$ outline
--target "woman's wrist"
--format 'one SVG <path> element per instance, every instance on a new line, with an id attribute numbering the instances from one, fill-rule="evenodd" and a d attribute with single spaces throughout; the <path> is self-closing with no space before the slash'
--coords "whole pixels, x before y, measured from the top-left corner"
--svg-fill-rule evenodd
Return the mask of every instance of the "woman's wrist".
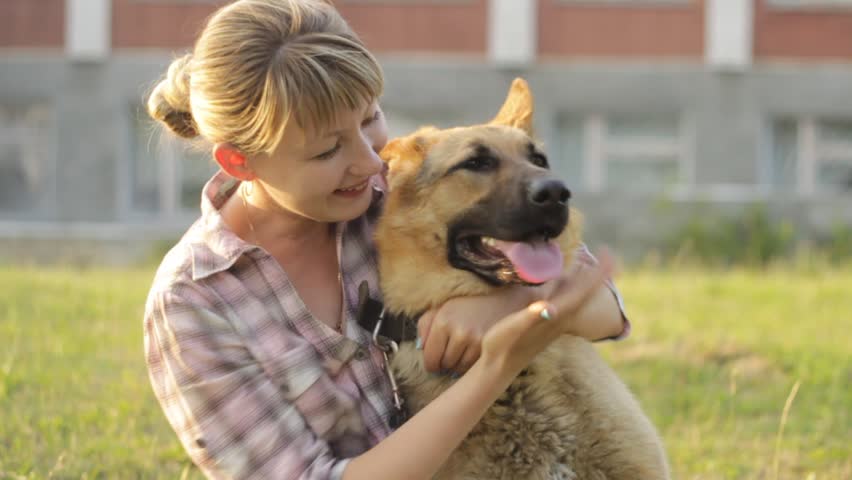
<path id="1" fill-rule="evenodd" d="M 518 372 L 514 372 L 504 359 L 482 357 L 463 375 L 474 382 L 483 395 L 494 400 L 501 395 L 517 375 Z"/>
<path id="2" fill-rule="evenodd" d="M 549 283 L 533 286 L 516 286 L 510 287 L 512 291 L 510 295 L 511 308 L 508 312 L 513 312 L 526 307 L 535 302 L 547 300 L 553 290 L 553 286 Z"/>
<path id="3" fill-rule="evenodd" d="M 512 362 L 508 356 L 498 355 L 491 356 L 485 353 L 471 368 L 468 373 L 475 370 L 474 378 L 479 378 L 481 384 L 487 388 L 492 388 L 495 395 L 500 396 L 527 364 L 524 363 Z"/>
<path id="4" fill-rule="evenodd" d="M 624 330 L 622 314 L 614 295 L 608 287 L 603 285 L 595 292 L 582 308 L 573 313 L 571 321 L 565 323 L 566 327 L 563 333 L 581 337 L 591 341 L 599 340 L 616 336 Z"/>

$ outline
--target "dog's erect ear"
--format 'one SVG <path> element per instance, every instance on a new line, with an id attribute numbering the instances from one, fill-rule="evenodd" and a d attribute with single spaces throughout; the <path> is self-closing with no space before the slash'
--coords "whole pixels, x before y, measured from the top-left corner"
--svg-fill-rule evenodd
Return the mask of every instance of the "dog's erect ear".
<path id="1" fill-rule="evenodd" d="M 391 140 L 380 152 L 380 156 L 384 162 L 388 164 L 388 170 L 391 175 L 401 171 L 406 170 L 408 166 L 419 164 L 424 152 L 421 146 L 422 140 L 414 135 L 406 137 L 402 137 Z"/>
<path id="2" fill-rule="evenodd" d="M 504 125 L 515 127 L 521 129 L 531 136 L 533 132 L 532 119 L 534 108 L 533 96 L 526 81 L 521 78 L 516 78 L 511 85 L 508 95 L 503 105 L 497 115 L 491 122 L 491 124 Z"/>
<path id="3" fill-rule="evenodd" d="M 432 127 L 428 127 L 419 130 L 411 135 L 394 139 L 389 142 L 380 152 L 380 156 L 384 162 L 388 164 L 388 181 L 392 189 L 393 184 L 402 177 L 407 177 L 406 173 L 414 173 L 418 171 L 427 153 L 429 146 L 434 142 L 428 134 L 438 130 Z"/>
<path id="4" fill-rule="evenodd" d="M 388 165 L 388 170 L 397 170 L 400 166 L 410 155 L 408 143 L 409 143 L 409 137 L 401 137 L 390 140 L 381 151 L 380 154 L 381 159 Z"/>

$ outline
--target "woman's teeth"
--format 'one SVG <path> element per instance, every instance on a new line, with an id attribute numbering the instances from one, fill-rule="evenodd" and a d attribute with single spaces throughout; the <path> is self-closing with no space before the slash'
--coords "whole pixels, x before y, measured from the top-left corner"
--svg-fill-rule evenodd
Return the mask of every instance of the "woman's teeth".
<path id="1" fill-rule="evenodd" d="M 355 186 L 343 189 L 339 189 L 339 191 L 344 192 L 351 192 L 360 190 L 365 187 L 367 183 L 370 180 L 367 180 Z"/>

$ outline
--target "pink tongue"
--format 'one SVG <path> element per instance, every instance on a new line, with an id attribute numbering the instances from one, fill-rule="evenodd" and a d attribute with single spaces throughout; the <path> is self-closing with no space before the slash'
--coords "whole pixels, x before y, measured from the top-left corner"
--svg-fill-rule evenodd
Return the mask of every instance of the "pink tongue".
<path id="1" fill-rule="evenodd" d="M 498 240 L 495 245 L 513 264 L 519 276 L 528 283 L 543 283 L 556 277 L 561 273 L 564 261 L 562 251 L 554 241 L 532 243 L 508 242 Z"/>

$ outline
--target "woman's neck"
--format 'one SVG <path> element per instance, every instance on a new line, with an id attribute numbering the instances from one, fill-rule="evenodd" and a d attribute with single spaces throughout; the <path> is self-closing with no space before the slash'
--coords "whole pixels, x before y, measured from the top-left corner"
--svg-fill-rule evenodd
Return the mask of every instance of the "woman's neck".
<path id="1" fill-rule="evenodd" d="M 248 242 L 257 244 L 269 250 L 285 251 L 298 250 L 307 246 L 321 246 L 334 239 L 335 225 L 330 223 L 317 221 L 287 210 L 278 205 L 261 189 L 255 187 L 250 195 L 246 195 L 242 185 L 237 190 L 229 203 L 231 207 L 230 218 L 232 227 L 239 236 Z"/>

